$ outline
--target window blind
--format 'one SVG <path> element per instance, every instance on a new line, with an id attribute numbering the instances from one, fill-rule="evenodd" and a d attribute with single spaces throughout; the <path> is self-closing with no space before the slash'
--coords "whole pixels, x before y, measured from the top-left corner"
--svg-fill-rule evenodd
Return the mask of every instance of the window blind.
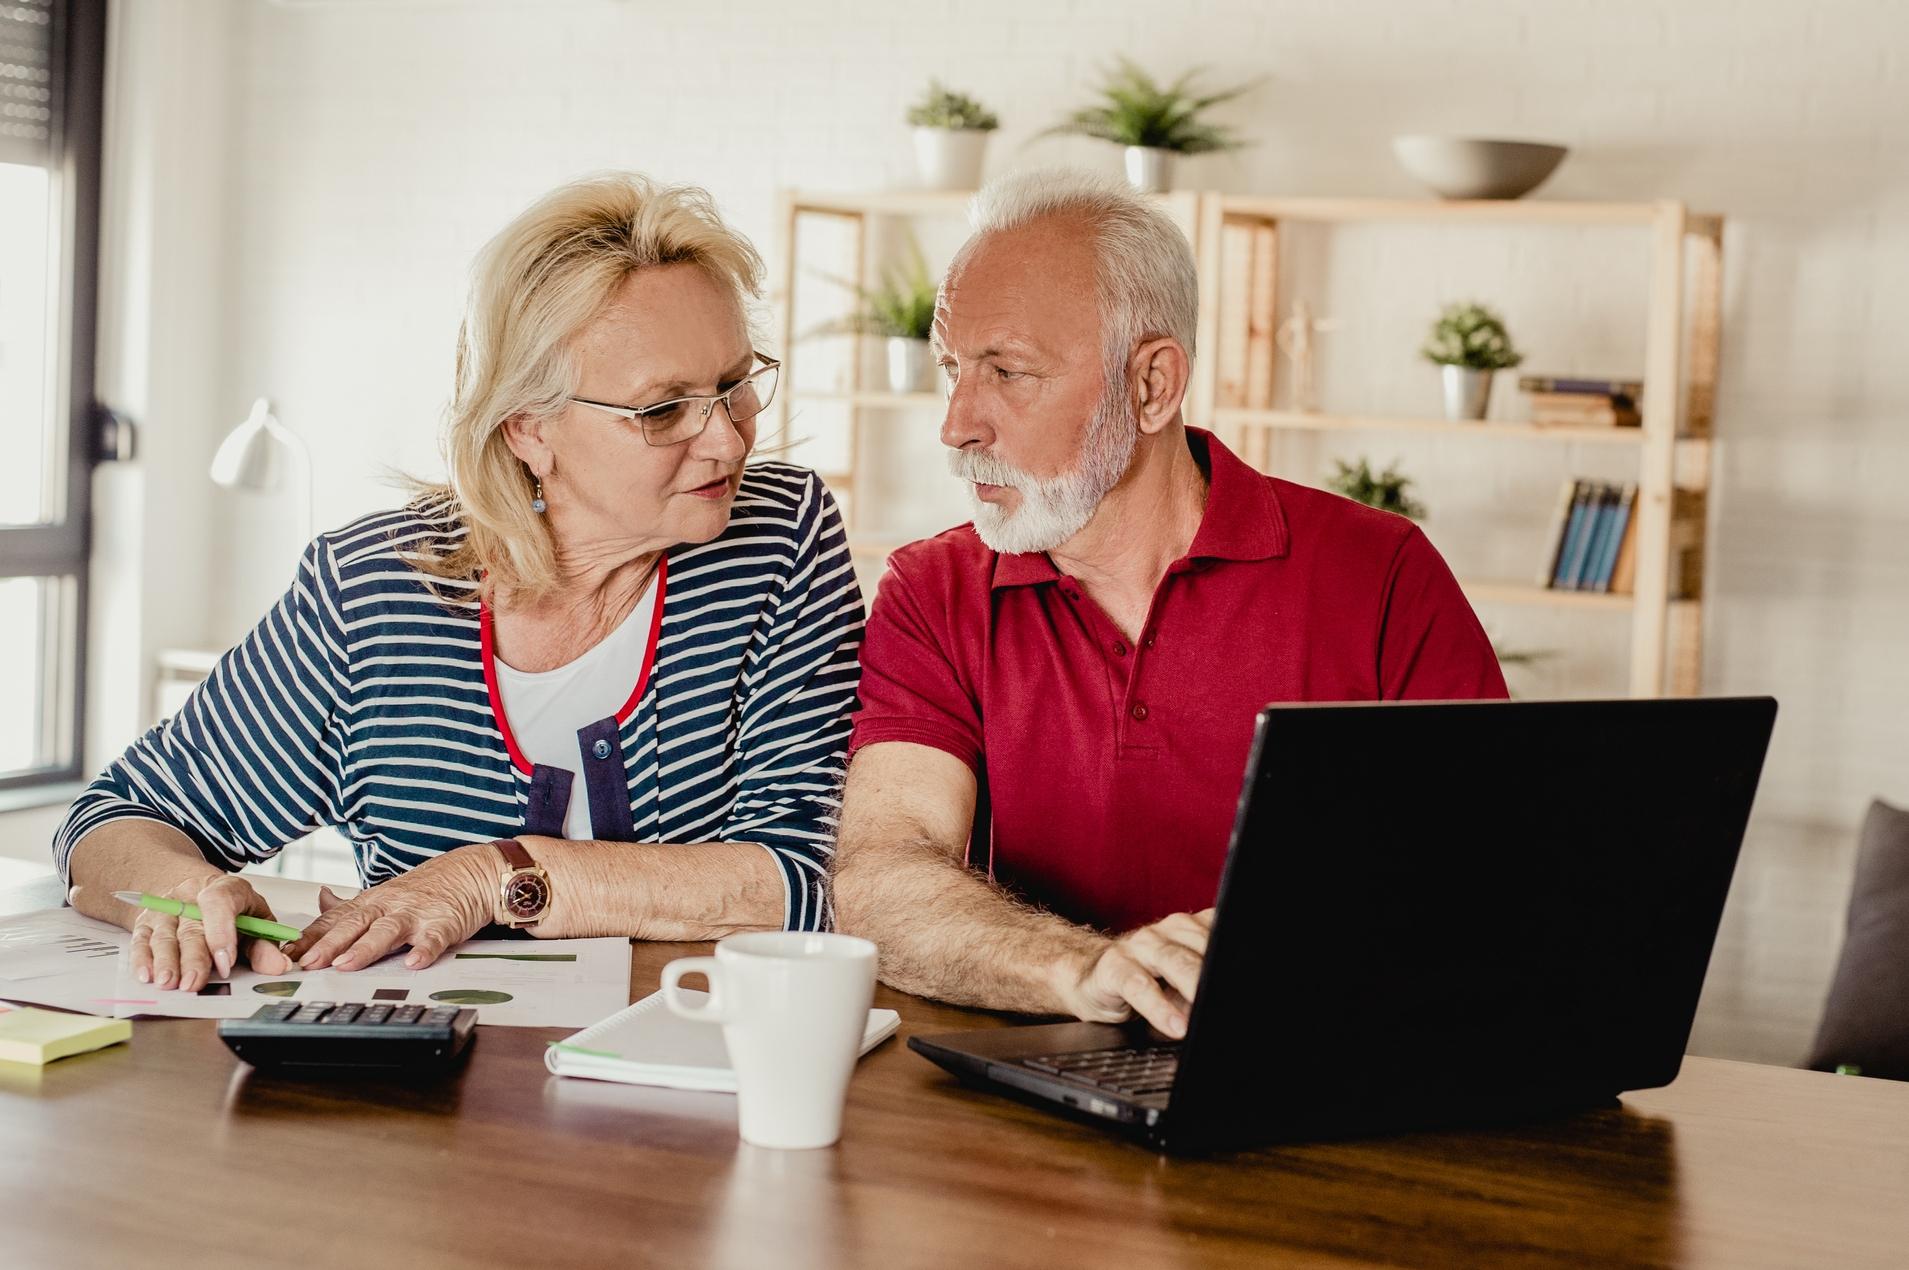
<path id="1" fill-rule="evenodd" d="M 0 162 L 45 166 L 53 162 L 55 134 L 54 103 L 54 0 L 0 0 Z"/>

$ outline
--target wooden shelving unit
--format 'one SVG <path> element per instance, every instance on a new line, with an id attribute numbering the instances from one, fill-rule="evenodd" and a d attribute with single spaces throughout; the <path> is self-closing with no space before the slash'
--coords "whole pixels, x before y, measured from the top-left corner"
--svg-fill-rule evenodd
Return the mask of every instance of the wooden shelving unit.
<path id="1" fill-rule="evenodd" d="M 1633 595 L 1587 594 L 1507 581 L 1464 580 L 1474 603 L 1545 606 L 1584 613 L 1629 614 L 1630 628 L 1629 688 L 1633 696 L 1692 695 L 1699 689 L 1702 659 L 1703 596 L 1671 597 L 1673 491 L 1710 487 L 1720 326 L 1723 218 L 1670 202 L 1433 201 L 1348 198 L 1271 198 L 1181 191 L 1160 199 L 1192 241 L 1202 283 L 1197 358 L 1186 411 L 1190 423 L 1209 422 L 1247 461 L 1269 471 L 1275 434 L 1354 431 L 1435 437 L 1461 444 L 1589 445 L 1634 451 L 1638 467 L 1636 587 Z M 1646 235 L 1650 264 L 1641 428 L 1602 428 L 1302 412 L 1274 407 L 1281 225 L 1294 222 L 1632 227 Z M 891 393 L 861 382 L 861 358 L 852 358 L 848 385 L 825 391 L 797 387 L 793 364 L 805 355 L 795 327 L 795 291 L 808 266 L 800 253 L 804 217 L 832 217 L 850 229 L 851 284 L 864 285 L 872 217 L 958 217 L 971 194 L 905 191 L 858 194 L 786 192 L 780 207 L 780 333 L 786 385 L 777 403 L 775 440 L 788 445 L 791 413 L 803 401 L 844 406 L 848 427 L 845 470 L 823 473 L 841 499 L 857 557 L 879 559 L 902 541 L 869 532 L 856 483 L 868 413 L 941 409 L 939 393 Z M 1219 351 L 1231 321 L 1244 323 L 1245 364 L 1224 368 Z M 1251 237 L 1249 267 L 1232 271 L 1223 266 L 1223 243 L 1243 229 Z M 1291 474 L 1311 484 L 1317 473 Z"/>
<path id="2" fill-rule="evenodd" d="M 861 357 L 851 357 L 848 387 L 825 390 L 797 387 L 796 364 L 805 353 L 796 325 L 794 296 L 809 270 L 800 250 L 804 218 L 826 217 L 846 224 L 850 232 L 849 268 L 841 277 L 857 288 L 866 285 L 869 275 L 870 221 L 876 217 L 961 219 L 974 193 L 970 191 L 884 191 L 848 194 L 788 190 L 781 196 L 779 210 L 779 329 L 784 385 L 775 404 L 775 431 L 769 443 L 786 447 L 800 439 L 790 435 L 790 416 L 801 402 L 832 403 L 847 408 L 846 470 L 823 474 L 843 505 L 844 518 L 862 556 L 871 557 L 887 554 L 859 536 L 866 522 L 856 482 L 868 412 L 903 409 L 940 410 L 946 402 L 939 393 L 892 393 L 861 382 Z M 1160 204 L 1197 245 L 1204 196 L 1195 192 L 1174 192 L 1159 197 Z"/>
<path id="3" fill-rule="evenodd" d="M 1633 696 L 1694 695 L 1701 685 L 1702 595 L 1671 599 L 1673 491 L 1709 488 L 1721 307 L 1722 216 L 1692 212 L 1679 202 L 1447 201 L 1261 197 L 1211 194 L 1203 198 L 1197 250 L 1201 277 L 1201 346 L 1194 400 L 1233 448 L 1264 471 L 1271 467 L 1271 439 L 1280 431 L 1362 430 L 1503 442 L 1608 444 L 1637 450 L 1637 569 L 1634 595 L 1606 595 L 1470 581 L 1465 588 L 1475 603 L 1544 603 L 1570 609 L 1629 612 L 1631 623 L 1629 685 Z M 1381 222 L 1636 228 L 1648 236 L 1650 265 L 1641 428 L 1544 428 L 1538 425 L 1302 413 L 1274 408 L 1281 226 L 1290 222 L 1335 223 Z M 1244 314 L 1245 365 L 1223 368 L 1220 352 L 1224 314 Z M 1224 267 L 1225 242 L 1243 232 L 1251 242 L 1245 270 Z M 1690 339 L 1685 348 L 1686 304 Z"/>

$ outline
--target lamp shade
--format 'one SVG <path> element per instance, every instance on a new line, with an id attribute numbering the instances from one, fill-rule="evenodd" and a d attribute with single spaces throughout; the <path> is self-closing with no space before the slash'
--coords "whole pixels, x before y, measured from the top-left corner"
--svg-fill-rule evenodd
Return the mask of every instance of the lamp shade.
<path id="1" fill-rule="evenodd" d="M 292 444 L 283 428 L 273 416 L 268 398 L 256 399 L 247 418 L 233 429 L 221 442 L 209 469 L 210 478 L 221 487 L 251 491 L 269 491 L 279 487 L 287 454 Z"/>

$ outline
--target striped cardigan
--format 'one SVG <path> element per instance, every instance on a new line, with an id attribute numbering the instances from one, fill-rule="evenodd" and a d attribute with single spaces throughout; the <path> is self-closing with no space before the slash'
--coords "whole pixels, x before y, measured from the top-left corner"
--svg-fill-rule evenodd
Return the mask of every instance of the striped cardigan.
<path id="1" fill-rule="evenodd" d="M 451 503 L 421 501 L 320 536 L 307 548 L 292 588 L 175 715 L 136 742 L 77 799 L 54 839 L 54 858 L 64 878 L 74 845 L 96 827 L 121 818 L 154 818 L 186 832 L 210 862 L 233 871 L 322 826 L 339 826 L 352 844 L 363 882 L 374 885 L 456 846 L 525 833 L 560 834 L 568 774 L 528 764 L 518 751 L 496 697 L 487 612 L 470 586 L 430 591 L 405 554 L 454 543 L 465 532 Z M 738 841 L 760 844 L 773 856 L 786 887 L 785 926 L 820 930 L 828 924 L 826 884 L 865 615 L 838 509 L 814 472 L 780 463 L 747 468 L 726 531 L 713 541 L 670 549 L 658 571 L 658 616 L 644 668 L 631 668 L 635 690 L 592 743 L 604 770 L 585 760 L 592 805 L 593 836 L 644 842 Z"/>

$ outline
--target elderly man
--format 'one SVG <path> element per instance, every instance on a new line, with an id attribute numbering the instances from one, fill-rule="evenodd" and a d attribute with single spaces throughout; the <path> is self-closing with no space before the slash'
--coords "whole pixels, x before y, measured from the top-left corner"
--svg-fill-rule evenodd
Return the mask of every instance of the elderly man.
<path id="1" fill-rule="evenodd" d="M 1048 172 L 1013 177 L 982 192 L 972 211 L 975 231 L 948 271 L 937 306 L 934 335 L 952 391 L 940 437 L 974 501 L 974 521 L 894 553 L 870 615 L 832 887 L 838 926 L 879 943 L 883 979 L 900 989 L 974 1006 L 1112 1022 L 1138 1012 L 1170 1037 L 1184 1035 L 1257 710 L 1268 702 L 1488 698 L 1507 695 L 1490 643 L 1441 557 L 1411 521 L 1253 471 L 1209 433 L 1183 423 L 1198 303 L 1190 245 L 1170 220 L 1127 191 L 1086 175 Z M 1410 756 L 1374 756 L 1374 786 L 1383 788 L 1383 764 Z"/>

